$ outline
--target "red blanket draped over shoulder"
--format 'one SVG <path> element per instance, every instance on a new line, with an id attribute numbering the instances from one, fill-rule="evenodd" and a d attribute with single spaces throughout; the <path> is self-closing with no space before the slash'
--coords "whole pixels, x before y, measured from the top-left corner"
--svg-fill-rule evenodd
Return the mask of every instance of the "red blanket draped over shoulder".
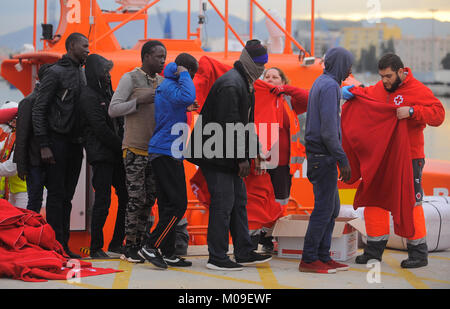
<path id="1" fill-rule="evenodd" d="M 342 132 L 343 136 L 342 143 L 349 160 L 352 172 L 351 184 L 362 178 L 361 182 L 357 190 L 354 202 L 354 208 L 376 206 L 390 211 L 393 217 L 395 233 L 406 238 L 414 236 L 413 209 L 415 203 L 413 182 L 412 161 L 407 120 L 398 120 L 396 114 L 396 106 L 377 101 L 359 87 L 351 91 L 356 97 L 344 104 L 342 110 Z"/>
<path id="2" fill-rule="evenodd" d="M 279 203 L 275 202 L 275 197 L 271 180 L 269 174 L 260 175 L 256 175 L 253 168 L 252 172 L 245 180 L 248 198 L 247 207 L 249 226 L 250 229 L 256 229 L 262 226 L 271 226 L 279 217 L 283 216 L 284 209 Z M 194 80 L 196 90 L 197 100 L 201 109 L 212 86 L 219 77 L 231 69 L 231 67 L 204 55 L 199 61 L 199 68 Z M 277 97 L 269 92 L 273 86 L 261 80 L 257 80 L 254 84 L 255 90 L 255 124 L 258 129 L 259 123 L 277 123 L 276 105 Z M 195 191 L 200 202 L 209 205 L 210 197 L 206 183 L 200 170 L 199 169 L 189 182 L 199 190 Z M 270 140 L 270 125 L 267 125 L 267 132 L 257 132 L 261 142 L 264 144 L 265 149 L 270 150 L 275 140 Z"/>
<path id="3" fill-rule="evenodd" d="M 72 274 L 76 276 L 78 272 L 81 277 L 97 275 L 115 272 L 118 270 L 103 268 L 93 268 L 91 263 L 83 261 L 73 261 L 72 265 L 68 264 L 69 258 L 58 241 L 56 241 L 54 231 L 41 215 L 32 211 L 15 207 L 3 199 L 0 199 L 0 278 L 4 277 L 29 281 L 63 280 L 72 278 Z"/>

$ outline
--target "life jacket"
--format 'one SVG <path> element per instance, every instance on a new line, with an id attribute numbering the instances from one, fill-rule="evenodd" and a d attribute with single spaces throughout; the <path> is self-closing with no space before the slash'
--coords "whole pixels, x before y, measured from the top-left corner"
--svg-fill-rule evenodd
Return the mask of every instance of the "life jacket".
<path id="1" fill-rule="evenodd" d="M 297 170 L 301 170 L 301 167 L 305 158 L 305 148 L 301 141 L 301 130 L 297 115 L 291 107 L 289 103 L 289 99 L 285 97 L 283 101 L 284 108 L 289 118 L 289 122 L 290 126 L 289 128 L 290 134 L 290 174 L 294 175 Z"/>
<path id="2" fill-rule="evenodd" d="M 26 182 L 20 179 L 17 174 L 9 177 L 1 177 L 0 182 L 0 198 L 9 199 L 9 193 L 27 192 Z M 5 162 L 10 159 L 10 157 L 14 149 L 16 137 L 16 132 L 6 132 L 0 127 L 0 142 L 3 142 L 3 146 L 0 151 L 0 161 L 1 163 Z"/>

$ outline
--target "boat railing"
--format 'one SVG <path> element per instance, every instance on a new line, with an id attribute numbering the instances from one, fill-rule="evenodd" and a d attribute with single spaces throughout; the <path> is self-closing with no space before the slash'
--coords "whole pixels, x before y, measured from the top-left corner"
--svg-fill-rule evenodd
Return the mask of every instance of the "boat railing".
<path id="1" fill-rule="evenodd" d="M 148 40 L 148 16 L 147 11 L 162 0 L 153 0 L 138 9 L 132 11 L 128 11 L 120 7 L 114 11 L 103 11 L 94 9 L 95 1 L 90 1 L 89 23 L 95 27 L 95 23 L 99 13 L 107 23 L 114 22 L 120 22 L 115 26 L 97 37 L 95 35 L 96 31 L 93 28 L 94 36 L 91 40 L 90 44 L 95 51 L 97 43 L 108 37 L 131 21 L 140 20 L 144 20 L 144 39 Z M 259 2 L 259 0 L 249 0 L 250 16 L 248 34 L 249 39 L 253 39 L 254 35 L 254 12 L 257 8 L 285 35 L 284 54 L 293 54 L 292 44 L 306 56 L 314 55 L 314 0 L 311 0 L 311 49 L 308 53 L 304 48 L 292 35 L 292 8 L 293 0 L 286 0 L 286 19 L 284 28 Z M 229 51 L 229 44 L 228 40 L 229 30 L 233 34 L 242 46 L 245 45 L 244 41 L 234 28 L 231 25 L 229 21 L 229 0 L 224 0 L 225 13 L 221 12 L 214 0 L 203 0 L 208 2 L 225 24 L 224 39 L 224 55 L 226 59 Z M 190 40 L 194 37 L 196 41 L 200 41 L 201 35 L 201 28 L 200 23 L 195 32 L 191 32 L 191 0 L 187 0 L 187 12 L 186 39 Z M 34 50 L 37 50 L 36 36 L 37 32 L 37 10 L 38 0 L 34 0 L 34 19 L 33 42 Z M 43 24 L 47 24 L 47 10 L 48 0 L 44 0 L 44 9 Z M 44 50 L 52 46 L 52 42 L 44 39 L 43 44 Z M 63 1 L 60 0 L 62 5 Z"/>

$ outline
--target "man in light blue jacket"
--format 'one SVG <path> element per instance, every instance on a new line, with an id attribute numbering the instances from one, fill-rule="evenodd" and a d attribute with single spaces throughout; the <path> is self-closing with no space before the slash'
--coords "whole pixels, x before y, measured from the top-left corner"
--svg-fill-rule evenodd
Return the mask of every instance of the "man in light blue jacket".
<path id="1" fill-rule="evenodd" d="M 183 149 L 174 149 L 173 145 L 177 144 L 177 139 L 183 138 L 183 131 L 179 132 L 178 128 L 186 127 L 187 119 L 186 112 L 195 110 L 198 106 L 195 101 L 196 95 L 194 84 L 192 80 L 198 69 L 198 62 L 194 57 L 186 53 L 179 54 L 174 62 L 168 64 L 164 71 L 164 80 L 156 90 L 155 97 L 155 118 L 156 126 L 148 148 L 149 156 L 156 181 L 159 221 L 153 232 L 147 236 L 145 244 L 140 250 L 139 255 L 158 267 L 165 269 L 169 265 L 179 267 L 191 266 L 192 263 L 175 254 L 176 226 L 184 215 L 187 208 L 187 196 L 183 158 L 181 154 Z M 179 147 L 186 143 L 181 143 Z"/>

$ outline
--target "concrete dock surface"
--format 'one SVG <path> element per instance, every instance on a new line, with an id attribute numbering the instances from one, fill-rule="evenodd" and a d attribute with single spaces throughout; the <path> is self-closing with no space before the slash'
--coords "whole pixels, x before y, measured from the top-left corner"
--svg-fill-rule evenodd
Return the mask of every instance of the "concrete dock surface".
<path id="1" fill-rule="evenodd" d="M 168 289 L 172 290 L 181 289 L 212 289 L 223 290 L 230 289 L 237 290 L 264 289 L 268 290 L 281 289 L 287 290 L 294 289 L 450 289 L 450 249 L 439 252 L 429 252 L 429 266 L 416 269 L 404 269 L 400 267 L 400 262 L 407 257 L 407 252 L 398 250 L 386 249 L 381 263 L 375 263 L 368 265 L 359 265 L 354 262 L 355 256 L 345 262 L 351 268 L 347 271 L 340 271 L 335 274 L 319 274 L 303 273 L 298 271 L 299 259 L 279 258 L 275 253 L 271 261 L 254 266 L 246 266 L 242 271 L 217 271 L 206 268 L 208 257 L 207 246 L 190 246 L 186 258 L 194 264 L 190 267 L 182 268 L 170 267 L 166 270 L 158 269 L 148 262 L 141 264 L 136 264 L 118 259 L 107 259 L 103 260 L 87 259 L 95 267 L 119 269 L 123 271 L 110 274 L 80 278 L 79 282 L 72 282 L 65 280 L 52 280 L 45 282 L 26 282 L 5 278 L 0 278 L 0 289 Z M 232 254 L 232 246 L 230 246 L 229 254 Z M 358 255 L 362 253 L 362 249 L 358 249 Z"/>

